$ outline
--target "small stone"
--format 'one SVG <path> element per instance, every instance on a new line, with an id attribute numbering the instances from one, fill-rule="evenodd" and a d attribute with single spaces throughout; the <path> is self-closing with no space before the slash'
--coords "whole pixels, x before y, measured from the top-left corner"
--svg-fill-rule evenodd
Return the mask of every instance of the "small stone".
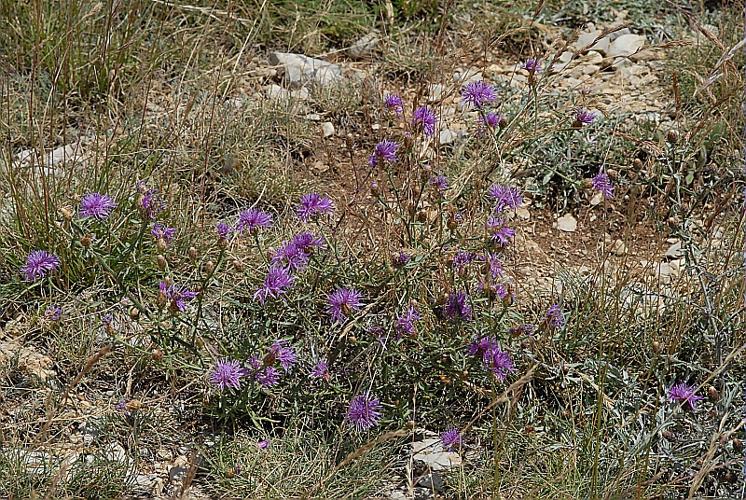
<path id="1" fill-rule="evenodd" d="M 447 451 L 443 448 L 439 438 L 426 438 L 421 441 L 412 443 L 413 459 L 423 462 L 430 470 L 435 471 L 446 470 L 451 468 L 460 466 L 462 463 L 462 458 L 458 453 Z"/>
<path id="2" fill-rule="evenodd" d="M 665 253 L 665 257 L 671 259 L 677 259 L 683 256 L 684 254 L 681 241 L 680 240 L 675 242 L 669 246 Z"/>
<path id="3" fill-rule="evenodd" d="M 319 114 L 315 113 L 311 113 L 304 116 L 304 119 L 311 121 L 319 121 L 321 120 L 321 116 Z"/>
<path id="4" fill-rule="evenodd" d="M 127 461 L 127 454 L 124 448 L 120 444 L 116 442 L 112 442 L 105 448 L 104 452 L 104 456 L 106 460 L 114 462 L 123 463 Z"/>
<path id="5" fill-rule="evenodd" d="M 442 493 L 444 489 L 445 485 L 444 479 L 439 472 L 433 471 L 432 473 L 426 474 L 419 478 L 416 485 L 438 493 Z"/>
<path id="6" fill-rule="evenodd" d="M 577 228 L 577 221 L 572 215 L 568 213 L 557 219 L 556 227 L 560 230 L 566 232 L 575 232 Z"/>
<path id="7" fill-rule="evenodd" d="M 521 206 L 516 209 L 516 215 L 520 218 L 524 220 L 529 220 L 530 218 L 530 213 L 527 207 L 525 207 Z"/>
<path id="8" fill-rule="evenodd" d="M 644 36 L 632 34 L 624 34 L 615 39 L 611 44 L 608 53 L 608 57 L 627 57 L 635 53 L 642 48 L 646 40 Z"/>
<path id="9" fill-rule="evenodd" d="M 274 52 L 269 55 L 269 63 L 275 66 L 281 66 L 284 72 L 284 77 L 288 84 L 294 87 L 300 87 L 306 81 L 312 81 L 321 85 L 326 86 L 341 80 L 342 76 L 341 68 L 337 65 L 322 60 L 309 57 L 301 54 Z"/>
<path id="10" fill-rule="evenodd" d="M 614 241 L 611 247 L 611 251 L 614 255 L 618 256 L 622 256 L 628 253 L 628 248 L 625 243 L 620 238 Z"/>
<path id="11" fill-rule="evenodd" d="M 430 84 L 428 91 L 428 97 L 430 102 L 440 101 L 444 97 L 445 93 L 445 89 L 444 85 L 438 84 Z"/>
<path id="12" fill-rule="evenodd" d="M 380 38 L 377 33 L 371 32 L 362 37 L 355 42 L 353 44 L 348 50 L 348 54 L 355 59 L 360 59 L 370 55 L 380 41 Z"/>
<path id="13" fill-rule="evenodd" d="M 322 127 L 323 137 L 326 138 L 334 135 L 335 133 L 335 129 L 334 125 L 330 122 L 324 122 L 323 124 L 322 122 Z"/>
<path id="14" fill-rule="evenodd" d="M 593 50 L 605 54 L 609 51 L 611 41 L 609 36 L 601 37 L 601 30 L 593 30 L 593 31 L 581 33 L 575 43 L 573 43 L 571 47 L 576 51 Z"/>
<path id="15" fill-rule="evenodd" d="M 444 129 L 440 131 L 439 138 L 439 145 L 446 145 L 450 144 L 454 142 L 461 137 L 461 133 L 458 131 L 450 129 Z"/>

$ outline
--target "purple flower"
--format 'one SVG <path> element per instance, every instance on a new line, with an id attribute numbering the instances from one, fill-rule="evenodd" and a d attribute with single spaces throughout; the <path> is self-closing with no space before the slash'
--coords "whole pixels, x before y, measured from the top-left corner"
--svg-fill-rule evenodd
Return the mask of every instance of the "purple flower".
<path id="1" fill-rule="evenodd" d="M 488 252 L 485 257 L 485 261 L 487 265 L 487 269 L 491 277 L 495 279 L 503 276 L 504 272 L 502 262 L 498 255 L 492 252 Z"/>
<path id="2" fill-rule="evenodd" d="M 550 326 L 554 328 L 562 328 L 565 323 L 565 319 L 562 310 L 558 304 L 554 304 L 549 307 L 546 315 L 546 319 Z"/>
<path id="3" fill-rule="evenodd" d="M 254 299 L 264 304 L 268 297 L 277 298 L 286 292 L 288 287 L 292 285 L 294 278 L 288 269 L 277 265 L 274 265 L 269 268 L 268 273 L 261 288 L 253 295 Z"/>
<path id="4" fill-rule="evenodd" d="M 148 189 L 143 195 L 140 201 L 140 207 L 146 216 L 151 219 L 155 219 L 159 213 L 165 209 L 165 202 L 155 189 Z M 144 189 L 144 184 L 141 185 Z"/>
<path id="5" fill-rule="evenodd" d="M 583 109 L 577 109 L 575 116 L 575 125 L 579 126 L 592 124 L 596 117 L 595 113 L 591 111 Z"/>
<path id="6" fill-rule="evenodd" d="M 277 360 L 283 368 L 286 373 L 289 372 L 297 361 L 297 357 L 293 348 L 288 345 L 287 341 L 281 339 L 274 341 L 269 350 L 269 351 L 273 359 Z"/>
<path id="7" fill-rule="evenodd" d="M 477 108 L 482 108 L 485 104 L 490 103 L 495 101 L 497 97 L 493 86 L 481 80 L 471 82 L 465 85 L 461 93 L 463 104 L 471 105 Z"/>
<path id="8" fill-rule="evenodd" d="M 605 172 L 600 172 L 595 176 L 593 177 L 591 181 L 593 189 L 601 193 L 605 199 L 609 199 L 613 197 L 614 187 L 608 176 Z"/>
<path id="9" fill-rule="evenodd" d="M 508 353 L 501 350 L 500 345 L 490 348 L 483 356 L 483 362 L 487 367 L 500 381 L 504 381 L 508 374 L 515 372 L 514 365 Z"/>
<path id="10" fill-rule="evenodd" d="M 672 386 L 668 391 L 668 396 L 670 401 L 678 403 L 685 403 L 694 411 L 698 402 L 705 398 L 696 395 L 696 388 L 685 383 L 681 383 Z"/>
<path id="11" fill-rule="evenodd" d="M 220 360 L 219 359 L 210 373 L 209 378 L 210 383 L 221 390 L 224 390 L 228 388 L 239 389 L 241 384 L 241 378 L 245 376 L 246 372 L 241 366 L 238 361 L 232 360 Z"/>
<path id="12" fill-rule="evenodd" d="M 479 117 L 480 124 L 488 128 L 494 129 L 505 124 L 506 120 L 504 116 L 498 113 L 490 111 Z"/>
<path id="13" fill-rule="evenodd" d="M 171 242 L 175 236 L 176 232 L 175 228 L 165 226 L 164 224 L 159 223 L 155 223 L 151 231 L 151 235 L 157 240 L 162 239 L 167 243 Z"/>
<path id="14" fill-rule="evenodd" d="M 386 94 L 384 101 L 384 105 L 386 109 L 393 110 L 399 117 L 403 112 L 403 100 L 399 95 L 395 94 Z"/>
<path id="15" fill-rule="evenodd" d="M 445 319 L 454 320 L 459 319 L 465 321 L 472 320 L 472 309 L 468 302 L 468 298 L 465 292 L 460 291 L 458 292 L 450 293 L 447 299 L 444 313 Z"/>
<path id="16" fill-rule="evenodd" d="M 431 136 L 435 133 L 437 118 L 434 112 L 426 106 L 420 106 L 414 111 L 413 118 L 413 125 L 417 128 L 422 130 L 425 135 Z"/>
<path id="17" fill-rule="evenodd" d="M 476 259 L 476 255 L 469 251 L 463 250 L 458 250 L 452 259 L 452 266 L 457 270 L 461 270 Z"/>
<path id="18" fill-rule="evenodd" d="M 36 250 L 29 253 L 25 265 L 21 267 L 21 272 L 27 282 L 31 282 L 44 278 L 47 274 L 57 270 L 60 265 L 60 261 L 57 256 L 44 250 Z"/>
<path id="19" fill-rule="evenodd" d="M 507 226 L 501 218 L 492 216 L 488 219 L 487 226 L 488 232 L 490 233 L 490 237 L 492 241 L 502 246 L 505 246 L 509 244 L 511 239 L 515 236 L 515 231 L 511 228 Z"/>
<path id="20" fill-rule="evenodd" d="M 221 222 L 216 225 L 216 231 L 219 238 L 223 239 L 227 239 L 233 231 L 233 228 L 225 222 Z"/>
<path id="21" fill-rule="evenodd" d="M 117 205 L 111 197 L 107 195 L 98 193 L 90 193 L 83 196 L 80 203 L 79 213 L 81 218 L 95 218 L 101 220 L 106 219 L 111 213 Z"/>
<path id="22" fill-rule="evenodd" d="M 349 405 L 346 417 L 347 422 L 353 426 L 359 431 L 367 430 L 377 425 L 381 417 L 381 406 L 380 401 L 376 398 L 372 397 L 367 393 L 355 396 L 352 400 Z"/>
<path id="23" fill-rule="evenodd" d="M 280 372 L 275 368 L 271 366 L 267 366 L 255 373 L 254 376 L 256 380 L 261 386 L 266 387 L 271 387 L 275 385 L 279 382 L 280 376 Z"/>
<path id="24" fill-rule="evenodd" d="M 270 227 L 273 222 L 270 214 L 260 210 L 252 208 L 250 208 L 239 213 L 238 220 L 235 227 L 235 230 L 240 233 L 247 232 L 250 234 L 254 233 L 256 230 Z"/>
<path id="25" fill-rule="evenodd" d="M 421 319 L 421 315 L 413 305 L 409 305 L 401 315 L 397 316 L 397 320 L 395 326 L 396 331 L 399 336 L 406 334 L 412 336 L 415 332 L 415 323 Z"/>
<path id="26" fill-rule="evenodd" d="M 530 73 L 537 73 L 541 72 L 541 63 L 539 59 L 533 58 L 528 58 L 525 62 L 522 67 Z"/>
<path id="27" fill-rule="evenodd" d="M 309 193 L 302 196 L 299 204 L 296 210 L 298 217 L 304 222 L 306 222 L 314 216 L 321 214 L 326 214 L 331 213 L 334 209 L 334 204 L 330 198 L 321 196 L 317 193 Z"/>
<path id="28" fill-rule="evenodd" d="M 355 312 L 360 310 L 363 305 L 361 301 L 362 295 L 359 291 L 353 288 L 339 288 L 328 295 L 326 312 L 330 315 L 335 322 L 342 323 L 347 320 L 348 316 Z"/>
<path id="29" fill-rule="evenodd" d="M 402 267 L 411 261 L 411 256 L 402 250 L 393 256 L 393 262 L 394 266 L 398 267 Z"/>
<path id="30" fill-rule="evenodd" d="M 376 144 L 374 151 L 369 157 L 368 162 L 371 167 L 375 167 L 382 161 L 389 163 L 394 163 L 397 159 L 396 155 L 399 145 L 395 141 L 384 140 Z"/>
<path id="31" fill-rule="evenodd" d="M 268 439 L 264 439 L 257 442 L 257 448 L 264 450 L 268 448 L 270 444 L 270 440 Z"/>
<path id="32" fill-rule="evenodd" d="M 313 233 L 307 232 L 303 232 L 294 236 L 291 241 L 295 246 L 301 249 L 305 252 L 308 253 L 312 252 L 314 248 L 324 248 L 325 244 L 323 238 L 315 236 Z"/>
<path id="33" fill-rule="evenodd" d="M 474 341 L 467 347 L 467 351 L 469 355 L 482 357 L 487 352 L 492 349 L 497 347 L 497 342 L 490 337 L 483 337 Z"/>
<path id="34" fill-rule="evenodd" d="M 300 247 L 292 240 L 284 242 L 272 255 L 271 262 L 274 265 L 286 265 L 291 269 L 296 271 L 304 269 L 308 263 L 309 257 L 304 248 Z"/>
<path id="35" fill-rule="evenodd" d="M 450 451 L 458 449 L 461 446 L 462 438 L 460 431 L 456 428 L 452 427 L 440 434 L 440 440 L 442 444 L 445 449 Z"/>
<path id="36" fill-rule="evenodd" d="M 48 321 L 56 322 L 60 320 L 62 315 L 62 308 L 56 305 L 50 305 L 45 309 L 44 316 Z"/>
<path id="37" fill-rule="evenodd" d="M 442 194 L 448 189 L 449 185 L 447 177 L 444 175 L 433 175 L 429 180 L 429 184 L 437 189 L 440 194 Z"/>
<path id="38" fill-rule="evenodd" d="M 514 209 L 518 208 L 523 202 L 522 196 L 517 187 L 495 184 L 488 189 L 488 195 L 495 199 L 496 204 L 494 208 L 494 212 L 500 212 L 507 208 Z"/>
<path id="39" fill-rule="evenodd" d="M 161 281 L 159 284 L 160 293 L 169 304 L 169 309 L 173 312 L 182 312 L 186 309 L 187 303 L 197 297 L 198 293 L 190 290 L 185 287 L 174 284 L 168 285 L 165 281 Z"/>
<path id="40" fill-rule="evenodd" d="M 327 362 L 324 360 L 319 360 L 314 366 L 311 371 L 310 376 L 312 378 L 318 379 L 321 378 L 328 380 L 329 378 L 329 371 Z"/>

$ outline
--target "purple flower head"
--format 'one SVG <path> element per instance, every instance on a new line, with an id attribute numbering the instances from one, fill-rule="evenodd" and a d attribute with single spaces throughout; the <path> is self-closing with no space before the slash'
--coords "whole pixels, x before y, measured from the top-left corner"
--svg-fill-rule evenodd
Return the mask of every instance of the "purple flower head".
<path id="1" fill-rule="evenodd" d="M 186 309 L 187 303 L 194 299 L 198 294 L 197 292 L 189 290 L 188 288 L 174 284 L 168 285 L 165 281 L 161 281 L 159 285 L 160 293 L 169 304 L 169 309 L 173 312 L 182 312 Z"/>
<path id="2" fill-rule="evenodd" d="M 668 391 L 668 396 L 670 401 L 678 403 L 684 403 L 689 406 L 690 409 L 695 410 L 698 402 L 705 398 L 696 395 L 696 388 L 685 383 L 681 383 L 672 386 Z"/>
<path id="3" fill-rule="evenodd" d="M 272 358 L 278 361 L 286 373 L 289 372 L 297 361 L 297 357 L 293 348 L 288 345 L 287 341 L 281 339 L 274 341 L 269 350 Z"/>
<path id="4" fill-rule="evenodd" d="M 487 252 L 484 260 L 485 260 L 487 266 L 487 270 L 491 277 L 495 279 L 503 276 L 504 272 L 502 262 L 497 253 Z"/>
<path id="5" fill-rule="evenodd" d="M 597 191 L 602 194 L 605 199 L 609 199 L 613 197 L 614 186 L 608 176 L 605 172 L 600 172 L 595 176 L 593 177 L 591 181 L 593 189 Z"/>
<path id="6" fill-rule="evenodd" d="M 288 269 L 284 267 L 274 265 L 269 268 L 268 273 L 261 288 L 253 295 L 254 299 L 264 304 L 268 297 L 277 298 L 288 291 L 286 290 L 292 285 L 294 278 Z"/>
<path id="7" fill-rule="evenodd" d="M 106 219 L 111 213 L 117 205 L 111 197 L 107 195 L 98 193 L 90 193 L 83 196 L 80 203 L 79 214 L 81 218 L 94 218 L 100 220 Z"/>
<path id="8" fill-rule="evenodd" d="M 463 250 L 458 250 L 452 259 L 452 264 L 453 268 L 457 270 L 461 270 L 465 268 L 469 264 L 475 260 L 476 256 L 475 254 L 469 251 Z"/>
<path id="9" fill-rule="evenodd" d="M 588 110 L 582 109 L 578 109 L 575 114 L 575 120 L 576 124 L 581 125 L 589 125 L 593 123 L 597 116 L 594 112 Z"/>
<path id="10" fill-rule="evenodd" d="M 352 400 L 349 405 L 346 417 L 347 422 L 353 426 L 359 431 L 367 430 L 377 425 L 381 417 L 381 405 L 379 400 L 366 393 L 355 396 Z"/>
<path id="11" fill-rule="evenodd" d="M 280 372 L 275 368 L 271 366 L 267 366 L 255 373 L 254 376 L 255 380 L 263 387 L 271 387 L 275 385 L 279 382 L 280 376 Z"/>
<path id="12" fill-rule="evenodd" d="M 472 309 L 468 302 L 468 297 L 465 292 L 460 291 L 458 292 L 450 293 L 447 298 L 444 315 L 448 320 L 459 320 L 468 321 L 472 319 Z"/>
<path id="13" fill-rule="evenodd" d="M 479 116 L 480 124 L 483 126 L 489 128 L 494 129 L 505 124 L 506 120 L 504 116 L 498 113 L 491 111 Z"/>
<path id="14" fill-rule="evenodd" d="M 562 328 L 565 324 L 565 319 L 562 310 L 558 304 L 554 304 L 549 307 L 546 316 L 546 321 L 554 328 Z"/>
<path id="15" fill-rule="evenodd" d="M 148 189 L 143 195 L 140 201 L 140 206 L 143 212 L 148 218 L 155 219 L 158 215 L 158 214 L 164 210 L 166 206 L 165 202 L 155 189 Z M 142 185 L 144 189 L 144 184 L 142 184 Z"/>
<path id="16" fill-rule="evenodd" d="M 56 322 L 60 320 L 62 315 L 62 308 L 56 305 L 49 305 L 45 310 L 44 315 L 45 319 L 50 320 L 48 321 Z"/>
<path id="17" fill-rule="evenodd" d="M 232 360 L 219 360 L 209 374 L 209 382 L 214 386 L 221 390 L 224 390 L 228 388 L 239 389 L 241 384 L 241 378 L 245 376 L 246 372 L 241 366 L 238 361 Z"/>
<path id="18" fill-rule="evenodd" d="M 404 266 L 411 261 L 411 256 L 407 253 L 402 250 L 395 254 L 392 259 L 394 266 L 399 267 L 399 268 Z"/>
<path id="19" fill-rule="evenodd" d="M 504 381 L 508 374 L 515 372 L 514 364 L 508 353 L 504 351 L 497 345 L 492 347 L 483 354 L 483 362 L 487 367 L 500 381 Z"/>
<path id="20" fill-rule="evenodd" d="M 296 235 L 291 240 L 292 244 L 306 253 L 311 253 L 315 247 L 320 249 L 326 247 L 323 238 L 315 236 L 313 233 L 305 231 Z"/>
<path id="21" fill-rule="evenodd" d="M 116 411 L 124 413 L 127 415 L 130 413 L 126 411 L 127 409 L 127 401 L 123 399 L 122 399 L 118 401 L 114 407 Z"/>
<path id="22" fill-rule="evenodd" d="M 487 228 L 492 241 L 502 246 L 508 245 L 515 235 L 515 230 L 507 226 L 501 218 L 492 216 L 487 220 Z"/>
<path id="23" fill-rule="evenodd" d="M 399 95 L 395 94 L 386 94 L 384 101 L 384 105 L 387 110 L 392 110 L 399 116 L 403 114 L 403 100 Z"/>
<path id="24" fill-rule="evenodd" d="M 233 228 L 225 222 L 219 222 L 216 226 L 216 230 L 218 237 L 225 240 L 230 236 L 233 231 Z"/>
<path id="25" fill-rule="evenodd" d="M 441 443 L 445 449 L 450 451 L 457 450 L 461 445 L 462 441 L 462 437 L 460 432 L 456 427 L 452 427 L 440 434 L 440 439 Z"/>
<path id="26" fill-rule="evenodd" d="M 250 208 L 239 213 L 238 220 L 235 227 L 236 232 L 242 233 L 247 232 L 251 234 L 258 230 L 270 227 L 273 223 L 272 216 L 268 213 L 254 208 Z"/>
<path id="27" fill-rule="evenodd" d="M 493 338 L 489 337 L 483 337 L 473 341 L 467 348 L 468 354 L 474 356 L 483 357 L 485 353 L 492 349 L 497 348 L 498 344 Z"/>
<path id="28" fill-rule="evenodd" d="M 159 223 L 155 223 L 151 231 L 151 235 L 157 240 L 162 239 L 167 243 L 171 242 L 175 236 L 176 232 L 175 228 L 165 226 L 164 224 Z"/>
<path id="29" fill-rule="evenodd" d="M 541 63 L 539 59 L 535 58 L 528 58 L 523 65 L 523 69 L 527 70 L 530 73 L 537 73 L 541 72 Z"/>
<path id="30" fill-rule="evenodd" d="M 395 141 L 384 140 L 376 144 L 374 151 L 369 157 L 368 162 L 371 167 L 377 166 L 381 161 L 389 163 L 394 163 L 397 159 L 396 154 L 398 150 L 399 146 Z"/>
<path id="31" fill-rule="evenodd" d="M 273 254 L 271 260 L 272 265 L 284 265 L 296 271 L 305 269 L 308 263 L 309 257 L 304 248 L 300 247 L 292 240 L 283 243 Z"/>
<path id="32" fill-rule="evenodd" d="M 501 212 L 507 208 L 512 209 L 518 208 L 523 202 L 522 196 L 517 187 L 495 184 L 488 189 L 488 195 L 495 199 L 496 205 L 495 203 L 494 211 L 498 213 Z"/>
<path id="33" fill-rule="evenodd" d="M 319 360 L 312 369 L 310 373 L 310 378 L 329 380 L 329 371 L 327 362 L 324 360 Z"/>
<path id="34" fill-rule="evenodd" d="M 334 204 L 330 198 L 321 196 L 317 193 L 309 193 L 301 196 L 300 202 L 296 210 L 296 212 L 300 220 L 306 222 L 316 215 L 327 214 L 331 213 L 334 209 Z"/>
<path id="35" fill-rule="evenodd" d="M 268 439 L 264 439 L 257 442 L 257 448 L 264 450 L 268 448 L 270 444 L 270 440 Z"/>
<path id="36" fill-rule="evenodd" d="M 60 265 L 60 261 L 57 256 L 44 250 L 36 250 L 29 253 L 25 264 L 21 268 L 21 272 L 24 277 L 25 281 L 30 282 L 44 278 L 48 274 L 58 269 Z"/>
<path id="37" fill-rule="evenodd" d="M 395 326 L 396 331 L 399 336 L 406 334 L 412 336 L 415 332 L 415 323 L 421 319 L 421 315 L 413 305 L 409 305 L 403 312 L 401 315 L 397 316 L 397 320 Z"/>
<path id="38" fill-rule="evenodd" d="M 346 321 L 349 315 L 360 310 L 363 305 L 361 301 L 362 295 L 359 291 L 353 288 L 339 288 L 327 296 L 327 306 L 326 311 L 332 318 L 335 322 L 342 323 Z"/>
<path id="39" fill-rule="evenodd" d="M 440 194 L 442 194 L 448 189 L 449 185 L 447 177 L 444 175 L 433 175 L 429 180 L 429 184 L 437 189 Z"/>
<path id="40" fill-rule="evenodd" d="M 467 105 L 471 105 L 477 108 L 481 108 L 486 104 L 494 102 L 497 97 L 493 86 L 481 80 L 470 82 L 463 87 L 461 94 L 463 103 Z"/>
<path id="41" fill-rule="evenodd" d="M 434 135 L 436 128 L 437 118 L 434 112 L 428 106 L 420 106 L 414 111 L 413 118 L 413 124 L 416 128 L 421 129 L 426 136 L 430 136 Z"/>

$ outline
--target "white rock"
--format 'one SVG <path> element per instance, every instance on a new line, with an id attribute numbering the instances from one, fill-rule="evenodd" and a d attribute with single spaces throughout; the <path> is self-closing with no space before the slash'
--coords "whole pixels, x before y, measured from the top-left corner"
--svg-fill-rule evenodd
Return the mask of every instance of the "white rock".
<path id="1" fill-rule="evenodd" d="M 480 70 L 473 68 L 466 69 L 458 69 L 454 72 L 453 77 L 454 82 L 464 85 L 470 82 L 483 80 L 484 78 L 482 73 Z"/>
<path id="2" fill-rule="evenodd" d="M 677 259 L 683 256 L 684 252 L 682 248 L 682 244 L 680 240 L 675 242 L 669 246 L 665 253 L 665 257 L 673 259 Z"/>
<path id="3" fill-rule="evenodd" d="M 628 253 L 628 249 L 625 243 L 620 238 L 614 241 L 611 247 L 611 251 L 614 255 L 618 256 L 622 256 Z"/>
<path id="4" fill-rule="evenodd" d="M 443 448 L 439 438 L 426 438 L 421 441 L 412 443 L 413 459 L 424 462 L 432 471 L 446 470 L 453 467 L 459 467 L 462 463 L 462 458 L 458 453 L 447 451 Z"/>
<path id="5" fill-rule="evenodd" d="M 642 48 L 646 40 L 644 36 L 632 34 L 624 34 L 615 39 L 611 44 L 608 51 L 608 57 L 626 57 L 636 53 L 636 52 Z"/>
<path id="6" fill-rule="evenodd" d="M 326 122 L 322 123 L 322 129 L 323 137 L 326 138 L 334 135 L 335 133 L 335 129 L 334 125 L 330 122 Z"/>
<path id="7" fill-rule="evenodd" d="M 428 99 L 431 101 L 437 101 L 441 100 L 444 96 L 445 92 L 445 87 L 441 84 L 430 84 L 428 91 Z"/>
<path id="8" fill-rule="evenodd" d="M 446 145 L 451 144 L 464 137 L 464 132 L 459 130 L 447 129 L 447 128 L 441 130 L 439 134 L 439 145 Z"/>
<path id="9" fill-rule="evenodd" d="M 563 63 L 567 63 L 571 61 L 574 55 L 574 53 L 569 51 L 565 51 L 559 56 L 558 60 Z"/>
<path id="10" fill-rule="evenodd" d="M 342 78 L 342 73 L 341 69 L 338 65 L 321 60 L 313 58 L 300 54 L 277 52 L 272 52 L 269 57 L 270 64 L 282 67 L 286 81 L 292 86 L 300 87 L 306 81 L 313 81 L 324 86 L 340 81 Z"/>
<path id="11" fill-rule="evenodd" d="M 605 54 L 609 51 L 611 41 L 609 36 L 600 37 L 602 30 L 594 30 L 589 32 L 584 32 L 580 34 L 577 41 L 570 46 L 576 51 L 587 50 L 593 50 Z"/>
<path id="12" fill-rule="evenodd" d="M 106 446 L 104 451 L 104 455 L 105 459 L 109 461 L 123 463 L 127 461 L 127 454 L 123 447 L 117 442 L 113 442 Z"/>
<path id="13" fill-rule="evenodd" d="M 321 116 L 319 114 L 315 113 L 311 113 L 304 116 L 304 119 L 311 121 L 319 121 L 321 120 Z"/>
<path id="14" fill-rule="evenodd" d="M 557 229 L 566 232 L 575 232 L 577 228 L 577 221 L 572 215 L 568 213 L 557 219 Z"/>
<path id="15" fill-rule="evenodd" d="M 371 32 L 356 41 L 348 50 L 349 55 L 354 58 L 359 59 L 368 56 L 375 48 L 381 39 L 376 32 Z"/>

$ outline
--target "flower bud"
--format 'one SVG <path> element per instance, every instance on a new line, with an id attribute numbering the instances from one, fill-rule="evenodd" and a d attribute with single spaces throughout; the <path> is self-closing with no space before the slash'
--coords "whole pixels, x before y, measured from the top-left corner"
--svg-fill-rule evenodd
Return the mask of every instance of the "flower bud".
<path id="1" fill-rule="evenodd" d="M 215 264 L 213 261 L 209 260 L 204 264 L 203 269 L 205 274 L 209 275 L 213 273 L 215 269 Z"/>
<path id="2" fill-rule="evenodd" d="M 89 233 L 81 237 L 80 242 L 83 247 L 88 248 L 92 245 L 93 236 Z"/>
<path id="3" fill-rule="evenodd" d="M 708 397 L 710 401 L 715 402 L 719 401 L 720 397 L 720 395 L 717 389 L 713 386 L 709 386 L 707 391 Z"/>
<path id="4" fill-rule="evenodd" d="M 73 214 L 71 210 L 67 207 L 63 207 L 59 209 L 60 216 L 61 215 L 68 223 L 71 219 L 72 221 Z"/>
<path id="5" fill-rule="evenodd" d="M 158 348 L 156 348 L 152 350 L 151 355 L 151 359 L 154 361 L 159 362 L 163 359 L 164 355 L 163 351 Z"/>
<path id="6" fill-rule="evenodd" d="M 133 306 L 129 311 L 129 315 L 131 319 L 136 320 L 139 318 L 140 312 L 138 308 Z"/>
<path id="7" fill-rule="evenodd" d="M 675 437 L 674 433 L 669 430 L 666 430 L 662 432 L 662 437 L 668 441 L 675 441 Z"/>
<path id="8" fill-rule="evenodd" d="M 425 211 L 424 210 L 420 210 L 417 214 L 417 220 L 422 223 L 426 222 L 427 220 L 427 215 Z"/>
<path id="9" fill-rule="evenodd" d="M 672 129 L 668 131 L 666 138 L 668 142 L 672 144 L 676 144 L 678 142 L 679 136 L 678 132 L 676 130 Z"/>
<path id="10" fill-rule="evenodd" d="M 633 166 L 634 168 L 639 170 L 640 169 L 643 167 L 643 162 L 639 158 L 635 158 L 633 161 Z"/>
<path id="11" fill-rule="evenodd" d="M 157 248 L 160 252 L 164 252 L 167 248 L 167 244 L 164 238 L 158 238 L 156 244 Z"/>
<path id="12" fill-rule="evenodd" d="M 661 351 L 661 346 L 660 342 L 656 341 L 655 340 L 652 344 L 652 348 L 654 353 L 659 354 Z"/>
<path id="13" fill-rule="evenodd" d="M 742 440 L 738 439 L 739 438 L 734 438 L 732 441 L 732 446 L 734 451 L 738 452 L 742 452 L 744 448 Z"/>
<path id="14" fill-rule="evenodd" d="M 194 247 L 193 246 L 188 249 L 188 254 L 189 258 L 193 261 L 196 261 L 198 257 L 198 250 Z"/>
<path id="15" fill-rule="evenodd" d="M 380 192 L 380 188 L 377 182 L 373 181 L 370 185 L 370 191 L 371 195 L 375 197 L 379 197 L 381 193 Z"/>
<path id="16" fill-rule="evenodd" d="M 238 260 L 234 260 L 232 263 L 233 268 L 237 271 L 242 272 L 244 271 L 245 267 L 242 262 L 241 262 Z"/>
<path id="17" fill-rule="evenodd" d="M 156 264 L 158 268 L 162 271 L 166 269 L 167 265 L 167 261 L 165 257 L 164 256 L 160 254 L 156 256 Z"/>

